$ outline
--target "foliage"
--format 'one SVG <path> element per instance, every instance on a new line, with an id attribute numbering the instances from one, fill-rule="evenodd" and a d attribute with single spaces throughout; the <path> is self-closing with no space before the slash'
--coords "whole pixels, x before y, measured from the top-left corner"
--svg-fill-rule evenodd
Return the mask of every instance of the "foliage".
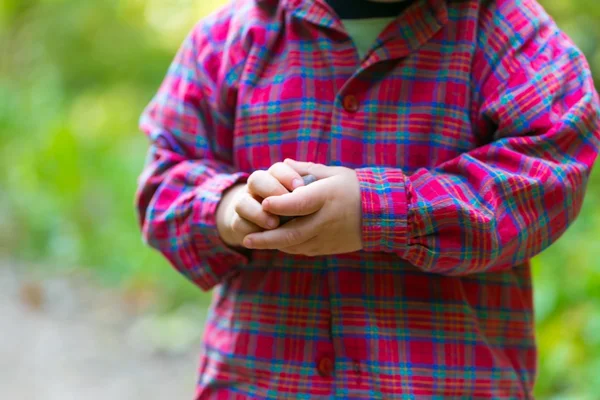
<path id="1" fill-rule="evenodd" d="M 164 294 L 171 306 L 190 301 L 205 303 L 206 297 L 172 270 L 162 258 L 141 244 L 133 204 L 135 183 L 145 157 L 146 139 L 136 130 L 139 114 L 156 90 L 177 47 L 196 20 L 224 0 L 113 0 L 95 1 L 55 0 L 3 0 L 0 4 L 0 221 L 0 255 L 33 262 L 52 268 L 90 267 L 106 284 L 118 284 L 128 287 L 149 287 Z M 535 260 L 536 305 L 540 348 L 540 377 L 536 392 L 540 398 L 593 398 L 600 390 L 600 250 L 595 244 L 600 235 L 600 213 L 593 208 L 600 196 L 600 176 L 594 174 L 581 218 L 557 244 Z M 543 4 L 584 51 L 600 80 L 600 3 L 594 0 L 544 0 Z"/>

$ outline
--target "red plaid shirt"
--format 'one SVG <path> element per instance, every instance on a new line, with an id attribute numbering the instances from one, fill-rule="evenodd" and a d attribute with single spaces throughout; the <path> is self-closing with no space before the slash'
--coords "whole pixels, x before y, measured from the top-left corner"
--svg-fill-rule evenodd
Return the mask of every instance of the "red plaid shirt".
<path id="1" fill-rule="evenodd" d="M 158 94 L 146 110 L 141 123 L 151 142 L 147 166 L 140 179 L 138 205 L 144 238 L 201 289 L 216 289 L 207 324 L 196 399 L 374 399 L 446 397 L 515 399 L 531 397 L 536 371 L 536 354 L 529 259 L 554 242 L 577 216 L 599 144 L 598 98 L 584 57 L 534 0 L 418 0 L 385 30 L 362 61 L 338 18 L 323 0 L 237 0 L 198 24 L 180 50 Z M 360 182 L 364 251 L 344 255 L 315 257 L 294 256 L 275 251 L 235 252 L 222 242 L 216 230 L 215 211 L 224 190 L 285 157 L 355 168 Z"/>

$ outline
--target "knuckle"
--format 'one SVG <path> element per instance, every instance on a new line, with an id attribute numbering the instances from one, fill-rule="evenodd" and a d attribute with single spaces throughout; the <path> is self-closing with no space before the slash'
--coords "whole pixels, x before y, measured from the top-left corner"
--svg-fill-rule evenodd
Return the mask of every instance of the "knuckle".
<path id="1" fill-rule="evenodd" d="M 245 206 L 250 206 L 255 202 L 257 202 L 254 198 L 250 193 L 245 193 L 240 200 L 240 203 L 244 205 Z"/>
<path id="2" fill-rule="evenodd" d="M 241 199 L 235 203 L 234 207 L 234 211 L 239 214 L 240 213 L 243 211 L 243 200 Z"/>
<path id="3" fill-rule="evenodd" d="M 239 214 L 243 214 L 248 205 L 251 198 L 249 194 L 244 194 L 239 198 L 234 207 L 234 210 Z"/>
<path id="4" fill-rule="evenodd" d="M 310 167 L 309 168 L 309 172 L 311 172 L 317 174 L 324 172 L 324 171 L 329 167 L 324 164 L 318 163 L 312 163 Z"/>
<path id="5" fill-rule="evenodd" d="M 256 177 L 254 172 L 253 174 L 249 176 L 247 183 L 247 187 L 248 191 L 253 191 L 253 190 L 256 186 Z"/>
<path id="6" fill-rule="evenodd" d="M 249 189 L 251 190 L 254 188 L 256 188 L 259 182 L 266 172 L 262 170 L 256 170 L 249 176 L 247 184 Z"/>
<path id="7" fill-rule="evenodd" d="M 247 182 L 249 186 L 250 185 L 253 184 L 257 177 L 257 175 L 259 171 L 255 171 L 249 175 Z"/>
<path id="8" fill-rule="evenodd" d="M 285 164 L 281 162 L 278 162 L 274 164 L 269 168 L 268 172 L 272 173 L 276 171 L 280 170 L 285 167 Z"/>
<path id="9" fill-rule="evenodd" d="M 307 198 L 302 198 L 298 203 L 298 211 L 300 212 L 304 212 L 305 210 L 309 209 L 311 205 L 309 199 Z"/>
<path id="10" fill-rule="evenodd" d="M 290 244 L 291 245 L 295 244 L 299 241 L 301 237 L 301 233 L 297 230 L 290 230 L 286 235 L 286 242 Z"/>
<path id="11" fill-rule="evenodd" d="M 268 214 L 264 212 L 260 212 L 257 216 L 257 219 L 260 223 L 256 225 L 260 225 L 264 228 L 267 229 L 271 229 L 273 228 L 269 226 L 269 222 L 272 217 Z M 273 217 L 277 221 L 278 223 L 278 219 L 277 217 Z"/>
<path id="12" fill-rule="evenodd" d="M 231 226 L 232 231 L 236 233 L 240 233 L 242 231 L 243 227 L 243 223 L 239 215 L 236 215 L 233 220 Z"/>

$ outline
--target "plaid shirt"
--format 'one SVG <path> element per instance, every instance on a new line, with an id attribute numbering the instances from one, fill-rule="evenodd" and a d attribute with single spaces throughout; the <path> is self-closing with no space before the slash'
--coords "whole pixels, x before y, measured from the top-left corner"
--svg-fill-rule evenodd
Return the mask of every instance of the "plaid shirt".
<path id="1" fill-rule="evenodd" d="M 158 93 L 142 117 L 141 125 L 151 142 L 147 166 L 140 178 L 137 202 L 145 240 L 160 251 L 183 274 L 204 290 L 215 289 L 206 328 L 196 399 L 256 399 L 531 398 L 536 372 L 536 350 L 529 260 L 556 240 L 577 216 L 599 144 L 598 99 L 585 58 L 534 0 L 418 0 L 383 32 L 362 61 L 338 18 L 323 0 L 236 0 L 198 24 L 183 44 Z M 294 256 L 275 251 L 238 252 L 224 245 L 216 230 L 215 211 L 224 190 L 286 157 L 353 168 L 357 171 L 362 198 L 362 230 L 364 250 L 351 254 L 315 257 Z"/>

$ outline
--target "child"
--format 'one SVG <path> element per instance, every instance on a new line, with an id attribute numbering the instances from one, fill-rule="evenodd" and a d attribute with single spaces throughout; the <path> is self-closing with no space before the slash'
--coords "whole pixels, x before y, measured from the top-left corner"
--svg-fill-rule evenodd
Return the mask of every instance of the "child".
<path id="1" fill-rule="evenodd" d="M 422 0 L 380 3 L 364 0 L 236 0 L 197 25 L 180 50 L 160 90 L 144 114 L 141 125 L 151 142 L 148 165 L 141 177 L 137 201 L 144 238 L 202 290 L 216 289 L 207 323 L 196 399 L 256 399 L 531 398 L 537 369 L 529 260 L 560 237 L 578 214 L 599 143 L 598 99 L 585 58 L 535 0 Z M 319 180 L 305 187 L 300 177 L 312 173 Z M 282 225 L 279 216 L 297 217 Z"/>

